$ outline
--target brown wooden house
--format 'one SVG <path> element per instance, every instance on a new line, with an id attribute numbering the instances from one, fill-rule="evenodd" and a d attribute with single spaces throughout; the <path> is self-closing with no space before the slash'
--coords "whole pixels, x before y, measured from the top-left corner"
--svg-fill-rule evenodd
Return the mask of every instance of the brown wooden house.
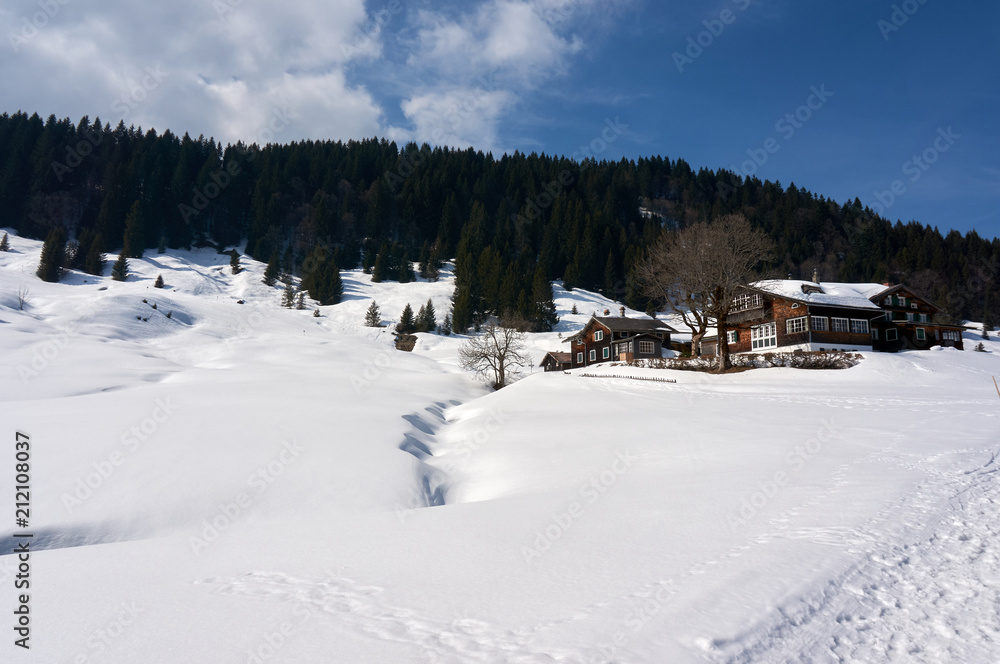
<path id="1" fill-rule="evenodd" d="M 571 367 L 575 368 L 608 361 L 629 361 L 642 358 L 660 358 L 665 345 L 669 348 L 670 334 L 677 332 L 668 325 L 656 319 L 642 318 L 630 318 L 625 316 L 623 306 L 620 316 L 609 316 L 610 311 L 605 311 L 605 316 L 593 316 L 581 331 L 567 338 L 563 343 L 570 343 Z"/>
<path id="2" fill-rule="evenodd" d="M 545 372 L 563 370 L 571 368 L 571 354 L 568 352 L 560 352 L 550 351 L 545 356 L 539 366 L 543 367 Z"/>
<path id="3" fill-rule="evenodd" d="M 726 340 L 732 353 L 780 351 L 867 350 L 890 351 L 926 348 L 935 345 L 948 345 L 963 349 L 960 326 L 931 322 L 942 310 L 905 287 L 866 283 L 858 284 L 819 282 L 815 274 L 813 281 L 791 280 L 764 280 L 750 285 L 737 297 L 730 318 L 731 327 Z"/>
<path id="4" fill-rule="evenodd" d="M 886 286 L 871 299 L 885 312 L 882 317 L 873 321 L 872 330 L 872 343 L 875 350 L 893 352 L 904 350 L 924 349 L 937 345 L 964 350 L 962 334 L 963 326 L 947 324 L 936 320 L 942 315 L 942 309 L 904 285 Z"/>

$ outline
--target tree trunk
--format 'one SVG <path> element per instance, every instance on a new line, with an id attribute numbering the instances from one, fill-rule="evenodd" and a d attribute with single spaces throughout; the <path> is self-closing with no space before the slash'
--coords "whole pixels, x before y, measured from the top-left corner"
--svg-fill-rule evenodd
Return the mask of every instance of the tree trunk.
<path id="1" fill-rule="evenodd" d="M 700 357 L 701 355 L 700 343 L 702 339 L 705 335 L 705 332 L 697 332 L 692 335 L 691 352 L 691 357 Z"/>
<path id="2" fill-rule="evenodd" d="M 716 373 L 723 373 L 731 367 L 730 355 L 728 347 L 728 342 L 726 338 L 727 326 L 726 321 L 720 321 L 717 326 L 718 354 L 718 363 Z"/>

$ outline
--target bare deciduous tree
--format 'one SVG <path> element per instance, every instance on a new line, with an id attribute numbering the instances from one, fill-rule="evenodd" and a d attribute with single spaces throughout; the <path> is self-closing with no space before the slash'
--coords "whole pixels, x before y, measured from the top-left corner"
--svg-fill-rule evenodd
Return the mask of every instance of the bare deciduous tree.
<path id="1" fill-rule="evenodd" d="M 18 306 L 19 310 L 23 310 L 30 299 L 30 294 L 29 289 L 25 286 L 19 286 L 18 290 L 17 295 Z"/>
<path id="2" fill-rule="evenodd" d="M 697 351 L 698 345 L 712 323 L 716 324 L 719 342 L 718 372 L 725 371 L 730 365 L 726 333 L 734 299 L 741 289 L 760 276 L 759 268 L 769 257 L 774 244 L 762 231 L 755 229 L 742 214 L 730 214 L 708 223 L 701 223 L 662 236 L 650 250 L 646 260 L 638 266 L 638 275 L 646 295 L 659 302 L 665 303 L 670 310 L 679 315 L 692 332 L 693 353 Z"/>
<path id="3" fill-rule="evenodd" d="M 470 337 L 459 349 L 460 364 L 464 369 L 473 371 L 486 380 L 492 379 L 494 389 L 500 389 L 516 379 L 522 368 L 529 365 L 531 359 L 524 351 L 525 334 L 517 330 L 515 326 L 507 322 L 500 322 L 492 319 L 484 325 L 480 334 Z"/>

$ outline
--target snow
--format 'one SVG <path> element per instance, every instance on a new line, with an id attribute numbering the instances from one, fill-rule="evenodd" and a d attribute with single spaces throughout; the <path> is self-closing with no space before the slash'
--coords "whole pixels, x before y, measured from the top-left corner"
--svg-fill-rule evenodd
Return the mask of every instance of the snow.
<path id="1" fill-rule="evenodd" d="M 227 257 L 208 250 L 180 251 L 130 261 L 135 275 L 125 283 L 73 273 L 58 285 L 34 278 L 41 243 L 10 236 L 14 251 L 0 254 L 0 435 L 12 442 L 16 428 L 32 436 L 32 649 L 12 646 L 15 557 L 0 556 L 0 609 L 9 617 L 3 662 L 622 662 L 988 662 L 1000 659 L 1000 549 L 996 522 L 998 399 L 991 377 L 1000 372 L 1000 343 L 984 340 L 988 353 L 952 350 L 865 355 L 861 365 L 842 371 L 759 370 L 723 375 L 597 366 L 582 372 L 538 372 L 494 394 L 459 369 L 456 354 L 463 337 L 422 334 L 413 353 L 394 351 L 388 329 L 363 328 L 364 310 L 376 299 L 387 322 L 431 299 L 442 319 L 454 284 L 448 271 L 438 283 L 374 284 L 360 272 L 344 272 L 347 300 L 313 313 L 280 308 L 281 289 L 260 284 L 264 266 L 244 257 L 245 273 L 230 275 Z M 528 339 L 535 363 L 598 312 L 618 307 L 600 296 L 556 287 L 559 328 Z M 0 453 L 0 491 L 12 512 L 13 444 Z M 31 293 L 26 310 L 17 310 L 16 291 L 23 284 Z M 12 549 L 12 524 L 0 530 L 5 552 Z M 677 383 L 631 380 L 632 376 L 667 376 Z M 168 288 L 151 288 L 160 273 Z"/>
<path id="2" fill-rule="evenodd" d="M 887 286 L 880 284 L 823 282 L 818 284 L 814 282 L 788 279 L 774 279 L 755 282 L 753 286 L 757 289 L 783 297 L 815 305 L 841 306 L 861 309 L 882 310 L 869 299 L 886 290 Z M 804 292 L 803 287 L 810 289 L 820 288 L 822 292 Z"/>

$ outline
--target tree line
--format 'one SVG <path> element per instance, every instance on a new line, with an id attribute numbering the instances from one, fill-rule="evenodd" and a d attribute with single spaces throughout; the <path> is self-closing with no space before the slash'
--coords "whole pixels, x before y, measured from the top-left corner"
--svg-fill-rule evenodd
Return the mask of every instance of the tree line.
<path id="1" fill-rule="evenodd" d="M 903 281 L 935 301 L 956 318 L 996 318 L 1000 310 L 1000 241 L 970 233 L 942 232 L 918 222 L 891 222 L 855 200 L 839 203 L 795 186 L 704 168 L 695 171 L 685 160 L 661 156 L 619 161 L 576 160 L 543 154 L 493 154 L 378 139 L 223 145 L 212 139 L 105 123 L 85 116 L 78 121 L 18 113 L 0 115 L 0 226 L 11 227 L 23 236 L 41 239 L 61 229 L 74 267 L 96 271 L 104 268 L 102 252 L 117 251 L 128 259 L 150 249 L 216 246 L 220 251 L 246 241 L 247 253 L 287 274 L 305 275 L 302 269 L 315 265 L 312 291 L 327 301 L 338 289 L 330 270 L 362 267 L 378 280 L 412 280 L 415 261 L 423 278 L 436 278 L 444 260 L 455 259 L 456 294 L 451 320 L 455 329 L 466 329 L 494 315 L 516 315 L 534 329 L 549 329 L 554 321 L 550 282 L 599 291 L 634 308 L 646 309 L 650 302 L 636 272 L 650 248 L 664 233 L 739 212 L 776 243 L 771 271 L 806 278 L 817 268 L 825 281 Z"/>

